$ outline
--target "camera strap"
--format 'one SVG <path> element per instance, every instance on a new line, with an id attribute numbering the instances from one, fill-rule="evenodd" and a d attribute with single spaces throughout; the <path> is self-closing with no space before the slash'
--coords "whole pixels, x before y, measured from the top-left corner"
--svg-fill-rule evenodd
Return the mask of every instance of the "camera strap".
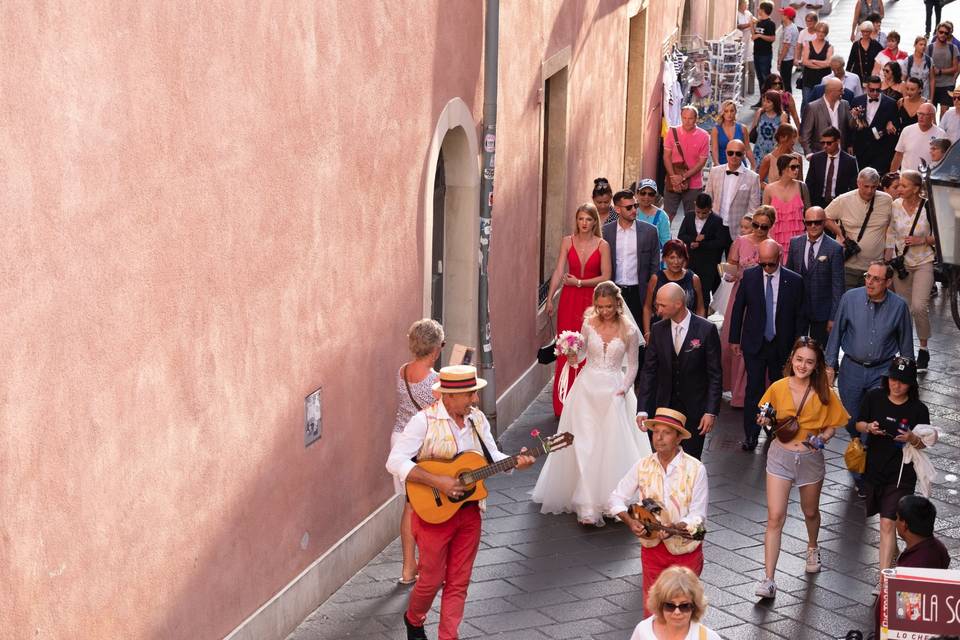
<path id="1" fill-rule="evenodd" d="M 875 200 L 876 196 L 874 195 L 871 200 L 862 225 L 860 229 L 856 240 L 858 244 L 859 244 L 863 237 L 872 214 L 874 209 Z"/>
<path id="2" fill-rule="evenodd" d="M 924 209 L 927 201 L 925 198 L 921 198 L 909 232 L 908 237 L 913 235 L 919 220 L 921 213 Z M 905 245 L 903 249 L 899 255 L 904 256 L 910 248 L 910 245 Z"/>

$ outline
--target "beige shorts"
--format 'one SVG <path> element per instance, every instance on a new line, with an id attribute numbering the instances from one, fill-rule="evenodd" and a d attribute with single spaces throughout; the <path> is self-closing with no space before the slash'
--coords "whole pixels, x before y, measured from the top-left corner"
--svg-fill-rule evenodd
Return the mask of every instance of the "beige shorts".
<path id="1" fill-rule="evenodd" d="M 822 451 L 791 451 L 774 442 L 769 448 L 767 455 L 766 473 L 790 481 L 798 487 L 821 482 L 825 477 L 825 463 Z"/>

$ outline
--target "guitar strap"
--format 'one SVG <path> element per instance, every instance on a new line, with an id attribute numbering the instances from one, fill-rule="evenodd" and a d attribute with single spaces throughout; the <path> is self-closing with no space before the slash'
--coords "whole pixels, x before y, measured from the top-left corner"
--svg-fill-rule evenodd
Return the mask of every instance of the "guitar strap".
<path id="1" fill-rule="evenodd" d="M 484 456 L 486 460 L 489 464 L 493 464 L 494 461 L 478 430 L 474 421 L 471 416 L 467 416 L 467 420 L 469 421 L 474 431 L 481 446 Z"/>

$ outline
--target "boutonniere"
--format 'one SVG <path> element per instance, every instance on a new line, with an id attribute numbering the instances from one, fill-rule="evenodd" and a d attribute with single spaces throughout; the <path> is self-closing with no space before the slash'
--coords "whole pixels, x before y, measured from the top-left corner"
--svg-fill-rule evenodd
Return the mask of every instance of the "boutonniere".
<path id="1" fill-rule="evenodd" d="M 820 262 L 826 262 L 827 260 L 827 256 L 825 255 L 820 255 L 822 256 L 818 256 L 817 260 Z"/>
<path id="2" fill-rule="evenodd" d="M 698 339 L 691 339 L 689 345 L 690 343 L 690 348 L 687 350 L 690 351 L 695 350 L 700 348 L 701 346 L 701 341 Z"/>

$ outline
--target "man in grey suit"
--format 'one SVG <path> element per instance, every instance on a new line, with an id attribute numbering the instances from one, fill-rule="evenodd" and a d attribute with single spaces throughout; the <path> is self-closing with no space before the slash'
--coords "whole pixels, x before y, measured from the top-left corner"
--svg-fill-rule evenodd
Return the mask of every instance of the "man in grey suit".
<path id="1" fill-rule="evenodd" d="M 849 151 L 852 140 L 850 136 L 850 115 L 849 104 L 841 96 L 843 86 L 841 81 L 836 78 L 830 78 L 825 83 L 824 97 L 810 102 L 801 123 L 800 140 L 804 152 L 808 157 L 813 153 L 821 151 L 822 147 L 820 137 L 823 131 L 830 127 L 836 127 L 841 132 L 841 148 Z"/>
<path id="2" fill-rule="evenodd" d="M 803 217 L 807 233 L 791 238 L 786 267 L 800 274 L 804 281 L 805 303 L 803 307 L 800 331 L 814 338 L 824 349 L 833 324 L 840 299 L 845 290 L 843 251 L 841 245 L 824 233 L 826 218 L 825 210 L 817 205 L 806 210 Z"/>
<path id="3" fill-rule="evenodd" d="M 633 192 L 625 189 L 614 194 L 613 201 L 618 217 L 616 221 L 609 222 L 602 227 L 602 236 L 609 243 L 613 265 L 613 280 L 620 287 L 623 298 L 637 322 L 641 321 L 647 286 L 650 277 L 656 273 L 660 264 L 660 246 L 656 227 L 646 222 L 637 221 L 637 204 Z"/>
<path id="4" fill-rule="evenodd" d="M 720 216 L 726 229 L 733 241 L 739 236 L 741 219 L 748 213 L 752 213 L 761 203 L 760 181 L 758 174 L 745 167 L 743 161 L 746 148 L 741 140 L 731 140 L 726 147 L 726 164 L 717 165 L 710 169 L 705 192 L 711 196 L 715 212 Z"/>

